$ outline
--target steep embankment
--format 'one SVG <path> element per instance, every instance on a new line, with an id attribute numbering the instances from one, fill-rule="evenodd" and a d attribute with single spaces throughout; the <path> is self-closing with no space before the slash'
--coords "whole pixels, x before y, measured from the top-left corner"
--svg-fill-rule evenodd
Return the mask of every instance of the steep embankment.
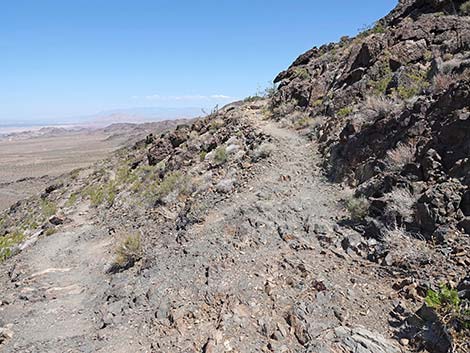
<path id="1" fill-rule="evenodd" d="M 470 265 L 468 228 L 469 88 L 468 73 L 470 54 L 470 6 L 462 1 L 403 0 L 391 14 L 357 37 L 307 52 L 275 80 L 280 83 L 273 95 L 232 104 L 204 118 L 161 135 L 152 135 L 89 169 L 62 177 L 42 195 L 16 205 L 3 217 L 0 255 L 3 259 L 19 252 L 1 266 L 0 341 L 6 351 L 27 352 L 99 351 L 104 352 L 360 352 L 368 353 L 469 351 L 469 279 L 465 280 Z"/>

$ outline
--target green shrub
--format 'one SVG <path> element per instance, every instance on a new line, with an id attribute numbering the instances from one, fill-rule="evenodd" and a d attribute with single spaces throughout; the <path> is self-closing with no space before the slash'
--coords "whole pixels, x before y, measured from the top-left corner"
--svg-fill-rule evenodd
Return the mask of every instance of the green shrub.
<path id="1" fill-rule="evenodd" d="M 425 300 L 426 305 L 431 308 L 435 309 L 439 309 L 444 307 L 448 307 L 455 310 L 458 310 L 460 305 L 460 300 L 458 295 L 458 291 L 450 288 L 444 285 L 440 287 L 439 291 L 428 290 Z"/>
<path id="2" fill-rule="evenodd" d="M 367 199 L 363 197 L 355 198 L 357 197 L 353 197 L 348 200 L 347 205 L 347 209 L 350 214 L 351 218 L 354 220 L 362 220 L 368 215 L 369 209 L 369 203 Z"/>
<path id="3" fill-rule="evenodd" d="M 304 115 L 294 121 L 294 127 L 297 129 L 302 129 L 307 127 L 311 125 L 313 121 L 313 118 L 312 118 L 306 114 L 304 114 Z"/>
<path id="4" fill-rule="evenodd" d="M 106 202 L 109 206 L 113 204 L 117 195 L 117 184 L 113 181 L 111 181 L 106 184 L 99 186 L 90 186 L 85 189 L 85 194 L 90 197 L 90 201 L 92 206 L 97 206 L 102 204 Z"/>
<path id="5" fill-rule="evenodd" d="M 319 99 L 315 100 L 312 104 L 312 107 L 318 107 L 322 105 L 323 103 L 323 99 Z"/>
<path id="6" fill-rule="evenodd" d="M 340 109 L 339 109 L 337 113 L 338 116 L 340 117 L 344 117 L 348 116 L 353 112 L 353 108 L 351 107 L 344 107 Z"/>
<path id="7" fill-rule="evenodd" d="M 384 26 L 380 23 L 376 23 L 374 27 L 372 28 L 371 32 L 374 33 L 385 33 L 385 29 L 386 30 Z"/>
<path id="8" fill-rule="evenodd" d="M 215 163 L 220 165 L 221 164 L 225 163 L 227 160 L 227 155 L 225 146 L 220 146 L 215 150 L 214 159 Z"/>
<path id="9" fill-rule="evenodd" d="M 34 216 L 33 213 L 29 213 L 28 216 L 26 216 L 21 224 L 20 229 L 25 230 L 32 230 L 38 228 L 39 226 L 35 218 L 35 214 Z"/>
<path id="10" fill-rule="evenodd" d="M 297 67 L 295 68 L 294 69 L 294 75 L 297 77 L 303 79 L 301 80 L 306 80 L 310 78 L 310 75 L 307 69 L 303 67 Z"/>
<path id="11" fill-rule="evenodd" d="M 462 301 L 459 297 L 458 291 L 448 286 L 442 285 L 438 291 L 428 290 L 425 300 L 426 306 L 433 309 L 437 314 L 450 333 L 454 330 L 458 331 L 466 331 L 463 335 L 464 340 L 470 333 L 468 330 L 470 330 L 470 311 L 468 307 L 468 302 L 465 300 Z M 462 336 L 457 334 L 454 339 L 460 340 Z"/>
<path id="12" fill-rule="evenodd" d="M 0 237 L 0 262 L 4 261 L 12 255 L 12 248 L 16 245 L 20 243 L 24 240 L 24 234 L 18 231 L 14 231 L 14 232 L 8 234 L 4 236 Z"/>
<path id="13" fill-rule="evenodd" d="M 249 102 L 254 102 L 262 99 L 264 97 L 262 97 L 258 95 L 253 95 L 255 96 L 249 96 L 244 99 L 244 102 L 251 103 Z"/>
<path id="14" fill-rule="evenodd" d="M 213 119 L 210 124 L 210 130 L 213 131 L 218 129 L 224 126 L 224 121 L 221 119 Z"/>
<path id="15" fill-rule="evenodd" d="M 357 36 L 359 38 L 363 38 L 367 37 L 372 34 L 379 33 L 384 33 L 386 29 L 385 28 L 381 23 L 377 22 L 374 23 L 370 25 L 365 25 L 357 31 L 359 31 L 359 32 Z"/>
<path id="16" fill-rule="evenodd" d="M 57 206 L 52 202 L 42 198 L 40 206 L 42 215 L 45 217 L 43 218 L 48 218 L 56 214 L 57 210 Z"/>
<path id="17" fill-rule="evenodd" d="M 470 15 L 470 1 L 466 1 L 468 2 L 463 3 L 460 8 L 461 13 L 465 15 Z"/>
<path id="18" fill-rule="evenodd" d="M 414 97 L 419 94 L 422 90 L 430 87 L 430 82 L 427 81 L 427 74 L 423 71 L 418 71 L 416 70 L 407 74 L 408 78 L 409 78 L 410 82 L 407 86 L 401 85 L 397 87 L 396 92 L 399 97 L 403 99 L 410 99 Z"/>
<path id="19" fill-rule="evenodd" d="M 56 231 L 56 228 L 52 227 L 50 228 L 49 228 L 45 231 L 44 235 L 46 236 L 50 236 L 56 233 L 57 229 Z"/>
<path id="20" fill-rule="evenodd" d="M 78 194 L 76 193 L 72 193 L 65 204 L 66 207 L 71 207 L 75 205 L 77 201 L 78 197 Z"/>
<path id="21" fill-rule="evenodd" d="M 181 193 L 185 194 L 188 190 L 188 179 L 183 176 L 180 172 L 172 172 L 166 176 L 160 183 L 157 183 L 154 193 L 157 197 L 158 202 L 173 192 L 177 190 L 179 194 Z"/>
<path id="22" fill-rule="evenodd" d="M 388 87 L 392 79 L 392 75 L 391 74 L 387 74 L 386 76 L 379 80 L 373 83 L 373 90 L 376 95 L 385 95 Z"/>
<path id="23" fill-rule="evenodd" d="M 201 162 L 205 160 L 207 153 L 206 151 L 201 151 L 199 157 L 199 158 Z"/>
<path id="24" fill-rule="evenodd" d="M 275 94 L 277 90 L 277 85 L 273 83 L 272 84 L 265 88 L 263 92 L 262 91 L 262 96 L 265 98 L 272 98 Z"/>
<path id="25" fill-rule="evenodd" d="M 396 90 L 397 93 L 399 97 L 406 100 L 415 97 L 419 92 L 418 88 L 413 86 L 406 87 L 404 86 L 398 86 Z"/>

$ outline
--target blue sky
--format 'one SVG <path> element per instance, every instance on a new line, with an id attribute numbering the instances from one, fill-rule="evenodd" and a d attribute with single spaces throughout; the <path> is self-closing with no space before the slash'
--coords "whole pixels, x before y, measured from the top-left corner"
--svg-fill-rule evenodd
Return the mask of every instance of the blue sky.
<path id="1" fill-rule="evenodd" d="M 396 0 L 319 1 L 305 0 L 199 0 L 40 0 L 8 0 L 0 3 L 0 123 L 15 121 L 43 121 L 91 114 L 104 110 L 137 107 L 181 107 L 185 106 L 208 107 L 255 93 L 258 87 L 267 86 L 277 73 L 289 66 L 297 56 L 314 46 L 337 40 L 343 35 L 354 35 L 363 25 L 372 23 L 389 12 L 396 4 Z"/>

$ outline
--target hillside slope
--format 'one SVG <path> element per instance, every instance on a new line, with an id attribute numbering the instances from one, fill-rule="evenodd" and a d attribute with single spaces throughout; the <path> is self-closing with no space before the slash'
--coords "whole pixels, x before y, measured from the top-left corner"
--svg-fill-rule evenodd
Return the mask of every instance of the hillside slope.
<path id="1" fill-rule="evenodd" d="M 469 117 L 470 4 L 462 1 L 404 0 L 391 14 L 357 37 L 311 50 L 298 58 L 291 67 L 276 78 L 280 86 L 265 97 L 254 97 L 225 107 L 208 116 L 159 135 L 153 135 L 80 172 L 62 176 L 41 195 L 19 203 L 1 217 L 0 258 L 7 260 L 0 265 L 0 347 L 7 352 L 334 352 L 392 353 L 405 352 L 469 352 L 470 242 L 468 234 L 470 130 Z"/>

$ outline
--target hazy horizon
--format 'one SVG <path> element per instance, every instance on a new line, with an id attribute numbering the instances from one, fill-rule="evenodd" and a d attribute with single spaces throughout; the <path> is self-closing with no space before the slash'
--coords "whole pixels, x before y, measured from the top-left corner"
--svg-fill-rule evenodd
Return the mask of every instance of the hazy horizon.
<path id="1" fill-rule="evenodd" d="M 0 121 L 0 135 L 32 130 L 43 127 L 63 127 L 67 128 L 78 127 L 101 127 L 117 123 L 133 123 L 140 124 L 142 123 L 198 117 L 204 114 L 202 110 L 198 107 L 170 108 L 146 107 L 139 107 L 137 108 L 115 109 L 79 117 L 68 117 L 60 119 L 45 119 L 41 120 L 37 119 L 28 121 L 20 121 L 10 120 Z"/>
<path id="2" fill-rule="evenodd" d="M 1 46 L 5 54 L 0 69 L 0 123 L 33 123 L 50 121 L 59 122 L 70 117 L 82 117 L 114 109 L 133 109 L 150 106 L 158 108 L 175 108 L 194 107 L 209 110 L 217 104 L 221 106 L 250 95 L 265 87 L 301 53 L 313 47 L 338 40 L 343 35 L 355 35 L 362 26 L 369 25 L 386 14 L 397 4 L 396 0 L 377 1 L 365 0 L 348 3 L 338 0 L 319 3 L 304 0 L 292 2 L 262 0 L 233 2 L 218 2 L 211 0 L 198 3 L 188 1 L 172 2 L 144 0 L 137 2 L 118 0 L 67 2 L 56 0 L 37 1 L 26 0 L 19 2 L 5 2 L 0 13 Z"/>

